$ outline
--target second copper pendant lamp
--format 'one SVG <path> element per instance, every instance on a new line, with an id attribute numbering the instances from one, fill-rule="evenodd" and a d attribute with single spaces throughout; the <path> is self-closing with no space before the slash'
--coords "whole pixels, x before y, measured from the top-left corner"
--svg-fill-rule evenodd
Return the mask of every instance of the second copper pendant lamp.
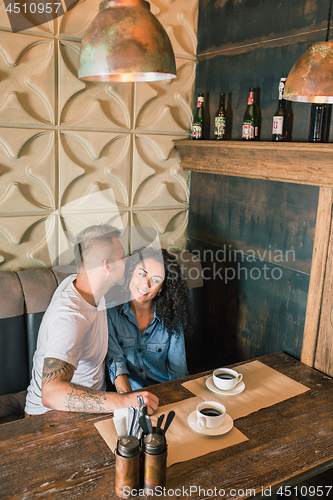
<path id="1" fill-rule="evenodd" d="M 333 103 L 333 41 L 328 41 L 332 6 L 332 0 L 330 0 L 326 41 L 312 43 L 308 45 L 306 53 L 299 58 L 289 72 L 285 85 L 284 94 L 284 99 L 294 101 L 313 103 Z"/>

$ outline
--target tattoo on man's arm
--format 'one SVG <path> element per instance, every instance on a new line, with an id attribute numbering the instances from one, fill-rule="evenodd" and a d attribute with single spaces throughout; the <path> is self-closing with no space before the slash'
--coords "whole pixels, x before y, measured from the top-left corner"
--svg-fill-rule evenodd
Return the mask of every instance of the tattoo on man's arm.
<path id="1" fill-rule="evenodd" d="M 105 411 L 104 403 L 107 399 L 105 394 L 103 392 L 95 391 L 91 389 L 74 384 L 69 383 L 71 390 L 66 397 L 65 403 L 68 410 L 72 411 L 97 413 Z"/>
<path id="2" fill-rule="evenodd" d="M 44 363 L 43 371 L 42 380 L 43 385 L 48 383 L 56 379 L 67 377 L 71 372 L 72 367 L 70 364 L 58 359 L 54 358 L 45 358 Z"/>

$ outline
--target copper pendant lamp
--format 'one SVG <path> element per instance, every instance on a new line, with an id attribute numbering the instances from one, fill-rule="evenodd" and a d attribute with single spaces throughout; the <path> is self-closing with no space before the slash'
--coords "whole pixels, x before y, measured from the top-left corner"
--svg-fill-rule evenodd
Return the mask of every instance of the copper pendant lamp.
<path id="1" fill-rule="evenodd" d="M 79 79 L 97 82 L 144 82 L 171 79 L 176 77 L 175 59 L 170 39 L 161 24 L 151 12 L 149 3 L 144 0 L 106 0 L 99 5 L 99 12 L 92 22 L 83 38 L 79 60 L 79 68 L 78 73 Z"/>
<path id="2" fill-rule="evenodd" d="M 299 58 L 289 72 L 285 85 L 283 98 L 287 100 L 314 103 L 333 103 L 333 42 L 328 41 L 331 15 L 332 0 L 330 0 L 327 33 L 325 42 L 316 42 L 308 45 L 306 53 Z"/>

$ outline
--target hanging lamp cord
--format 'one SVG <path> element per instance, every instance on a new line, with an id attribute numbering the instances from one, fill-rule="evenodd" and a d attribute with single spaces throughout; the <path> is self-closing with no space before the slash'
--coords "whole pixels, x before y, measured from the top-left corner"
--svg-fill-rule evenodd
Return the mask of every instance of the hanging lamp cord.
<path id="1" fill-rule="evenodd" d="M 326 42 L 328 41 L 329 35 L 330 26 L 331 14 L 332 4 L 332 0 L 330 0 L 330 3 L 328 15 L 328 24 L 327 29 Z"/>

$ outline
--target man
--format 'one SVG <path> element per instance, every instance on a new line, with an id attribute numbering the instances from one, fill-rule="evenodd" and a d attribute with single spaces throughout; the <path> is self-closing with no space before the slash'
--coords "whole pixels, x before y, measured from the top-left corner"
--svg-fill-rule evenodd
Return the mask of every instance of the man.
<path id="1" fill-rule="evenodd" d="M 104 363 L 108 345 L 108 334 L 104 294 L 114 285 L 123 280 L 125 262 L 123 248 L 118 238 L 120 233 L 117 229 L 108 225 L 88 227 L 78 235 L 74 250 L 78 274 L 67 277 L 56 290 L 49 306 L 44 315 L 39 331 L 36 350 L 33 361 L 32 379 L 28 389 L 25 411 L 28 416 L 44 413 L 51 409 L 102 413 L 137 404 L 137 393 L 122 394 L 105 392 Z M 140 391 L 150 414 L 158 407 L 158 398 L 146 391 Z"/>

